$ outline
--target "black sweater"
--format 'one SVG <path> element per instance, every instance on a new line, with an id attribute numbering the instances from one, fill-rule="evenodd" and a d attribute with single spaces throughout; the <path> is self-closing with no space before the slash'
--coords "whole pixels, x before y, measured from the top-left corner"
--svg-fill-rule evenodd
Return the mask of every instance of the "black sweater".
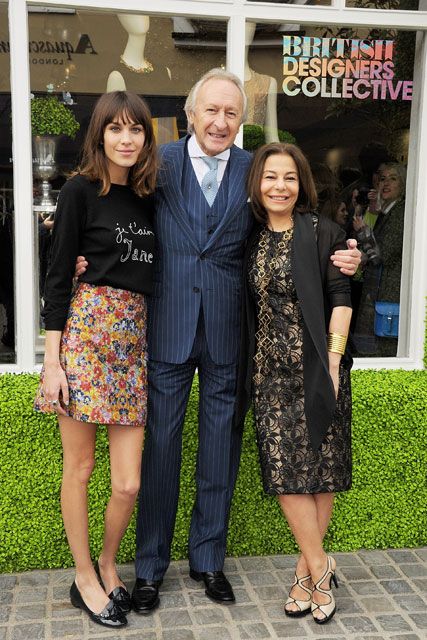
<path id="1" fill-rule="evenodd" d="M 67 317 L 71 296 L 76 257 L 82 254 L 88 262 L 87 271 L 78 279 L 83 282 L 96 285 L 106 285 L 149 295 L 152 290 L 154 239 L 153 227 L 154 201 L 153 195 L 141 199 L 128 185 L 112 184 L 109 193 L 99 197 L 101 182 L 91 182 L 79 174 L 66 182 L 59 195 L 53 230 L 51 260 L 45 288 L 43 316 L 47 330 L 63 330 Z"/>

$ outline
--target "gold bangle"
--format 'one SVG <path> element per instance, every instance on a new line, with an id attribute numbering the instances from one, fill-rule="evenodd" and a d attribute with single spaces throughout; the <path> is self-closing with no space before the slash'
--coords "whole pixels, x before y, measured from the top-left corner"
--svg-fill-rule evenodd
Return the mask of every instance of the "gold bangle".
<path id="1" fill-rule="evenodd" d="M 333 333 L 328 334 L 327 344 L 328 352 L 338 353 L 339 354 L 344 355 L 347 341 L 347 337 L 339 334 Z"/>

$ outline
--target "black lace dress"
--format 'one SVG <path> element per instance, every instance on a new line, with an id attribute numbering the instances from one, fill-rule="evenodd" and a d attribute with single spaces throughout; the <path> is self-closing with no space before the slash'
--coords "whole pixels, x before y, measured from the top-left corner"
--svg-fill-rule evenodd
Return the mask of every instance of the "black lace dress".
<path id="1" fill-rule="evenodd" d="M 278 256 L 277 249 L 278 242 L 283 241 L 283 233 L 266 230 L 266 256 L 261 257 L 259 244 L 255 245 L 250 257 L 248 274 L 249 286 L 257 305 L 258 326 L 261 320 L 260 314 L 268 314 L 267 324 L 269 340 L 257 344 L 253 382 L 253 402 L 264 489 L 269 495 L 335 492 L 347 490 L 351 485 L 351 410 L 350 371 L 340 366 L 340 386 L 334 418 L 319 450 L 313 450 L 310 445 L 304 410 L 303 332 L 303 319 L 291 273 L 291 240 L 286 240 Z M 266 304 L 262 304 L 261 281 L 266 271 L 268 278 Z"/>

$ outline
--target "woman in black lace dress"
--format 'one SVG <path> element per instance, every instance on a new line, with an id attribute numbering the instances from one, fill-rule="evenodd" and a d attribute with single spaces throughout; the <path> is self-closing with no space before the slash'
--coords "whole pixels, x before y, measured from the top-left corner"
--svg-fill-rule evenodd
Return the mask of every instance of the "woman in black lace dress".
<path id="1" fill-rule="evenodd" d="M 246 285 L 239 380 L 238 413 L 243 416 L 251 398 L 253 403 L 264 488 L 268 494 L 277 495 L 280 505 L 301 550 L 292 587 L 284 610 L 289 617 L 303 615 L 311 611 L 316 623 L 326 623 L 336 611 L 329 583 L 334 579 L 335 561 L 324 553 L 322 542 L 331 517 L 335 492 L 349 489 L 351 484 L 351 455 L 350 432 L 351 410 L 350 375 L 351 359 L 344 353 L 351 315 L 349 280 L 328 258 L 336 249 L 345 248 L 345 235 L 339 226 L 327 218 L 315 215 L 317 197 L 308 161 L 295 145 L 273 143 L 260 148 L 255 155 L 248 182 L 252 208 L 258 225 L 248 242 L 245 261 Z"/>

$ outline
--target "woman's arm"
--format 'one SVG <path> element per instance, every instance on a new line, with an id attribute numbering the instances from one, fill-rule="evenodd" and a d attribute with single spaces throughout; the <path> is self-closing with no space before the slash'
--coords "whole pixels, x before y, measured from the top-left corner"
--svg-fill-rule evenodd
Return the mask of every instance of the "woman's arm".
<path id="1" fill-rule="evenodd" d="M 48 402 L 55 403 L 52 408 L 55 408 L 56 412 L 62 415 L 67 415 L 63 405 L 68 406 L 69 400 L 68 385 L 65 373 L 60 364 L 59 357 L 59 350 L 62 331 L 46 330 L 44 365 L 43 390 L 44 396 Z"/>
<path id="2" fill-rule="evenodd" d="M 329 372 L 333 382 L 336 398 L 338 394 L 339 380 L 339 367 L 345 346 L 345 341 L 332 337 L 339 336 L 347 338 L 352 314 L 352 309 L 347 306 L 337 306 L 333 308 L 329 324 L 328 335 L 328 346 Z"/>

